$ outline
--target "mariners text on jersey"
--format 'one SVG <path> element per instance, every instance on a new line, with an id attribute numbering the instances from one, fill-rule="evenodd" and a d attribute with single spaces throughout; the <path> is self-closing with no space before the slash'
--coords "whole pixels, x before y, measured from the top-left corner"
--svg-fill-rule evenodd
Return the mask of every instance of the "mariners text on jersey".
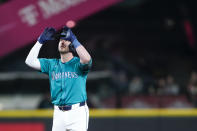
<path id="1" fill-rule="evenodd" d="M 52 72 L 52 80 L 54 80 L 66 78 L 78 78 L 78 74 L 75 72 L 57 72 L 59 73 Z"/>

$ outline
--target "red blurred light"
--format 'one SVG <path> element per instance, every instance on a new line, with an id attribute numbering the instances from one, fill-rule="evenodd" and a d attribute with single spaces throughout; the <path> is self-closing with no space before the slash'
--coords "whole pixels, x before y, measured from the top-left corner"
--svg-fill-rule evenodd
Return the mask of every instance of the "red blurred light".
<path id="1" fill-rule="evenodd" d="M 72 20 L 70 20 L 66 22 L 66 26 L 70 28 L 72 28 L 76 26 L 76 22 Z"/>

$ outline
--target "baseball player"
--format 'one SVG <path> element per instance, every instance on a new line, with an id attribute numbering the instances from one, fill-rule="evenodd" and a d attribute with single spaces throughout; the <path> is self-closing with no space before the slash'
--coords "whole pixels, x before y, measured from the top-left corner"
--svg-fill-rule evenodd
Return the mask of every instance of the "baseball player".
<path id="1" fill-rule="evenodd" d="M 86 103 L 87 98 L 86 91 L 86 83 L 87 75 L 90 70 L 92 63 L 91 56 L 84 47 L 84 46 L 80 44 L 76 37 L 73 33 L 70 28 L 64 27 L 62 33 L 61 31 L 60 40 L 58 46 L 58 50 L 60 54 L 60 59 L 54 59 L 38 58 L 39 51 L 43 44 L 44 44 L 49 40 L 53 40 L 56 32 L 54 28 L 50 27 L 45 29 L 43 33 L 39 36 L 38 40 L 29 53 L 26 59 L 25 63 L 29 66 L 42 72 L 48 74 L 50 83 L 51 100 L 54 105 L 53 124 L 52 131 L 87 131 L 88 127 L 89 115 L 89 111 L 88 107 Z M 79 57 L 75 57 L 72 52 L 75 50 Z"/>

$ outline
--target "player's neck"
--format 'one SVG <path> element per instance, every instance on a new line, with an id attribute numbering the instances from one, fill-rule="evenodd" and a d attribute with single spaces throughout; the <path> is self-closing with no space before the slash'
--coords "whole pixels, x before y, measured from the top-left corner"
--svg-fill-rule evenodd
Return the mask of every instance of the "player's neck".
<path id="1" fill-rule="evenodd" d="M 62 54 L 60 54 L 61 58 L 61 62 L 64 63 L 68 62 L 69 61 L 74 57 L 72 53 L 68 52 L 70 53 Z"/>

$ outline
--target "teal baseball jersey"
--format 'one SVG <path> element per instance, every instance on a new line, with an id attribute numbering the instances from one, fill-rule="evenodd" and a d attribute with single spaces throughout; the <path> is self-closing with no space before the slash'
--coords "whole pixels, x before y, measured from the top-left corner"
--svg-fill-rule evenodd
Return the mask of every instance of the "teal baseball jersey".
<path id="1" fill-rule="evenodd" d="M 82 64 L 80 63 L 80 59 L 77 57 L 73 57 L 71 60 L 65 63 L 62 63 L 60 59 L 49 59 L 41 58 L 39 59 L 41 67 L 41 72 L 45 73 L 49 75 L 50 88 L 52 104 L 60 106 L 63 105 L 70 105 L 85 101 L 87 100 L 86 87 L 86 83 L 87 75 L 89 71 L 92 64 L 92 60 L 87 64 Z"/>

